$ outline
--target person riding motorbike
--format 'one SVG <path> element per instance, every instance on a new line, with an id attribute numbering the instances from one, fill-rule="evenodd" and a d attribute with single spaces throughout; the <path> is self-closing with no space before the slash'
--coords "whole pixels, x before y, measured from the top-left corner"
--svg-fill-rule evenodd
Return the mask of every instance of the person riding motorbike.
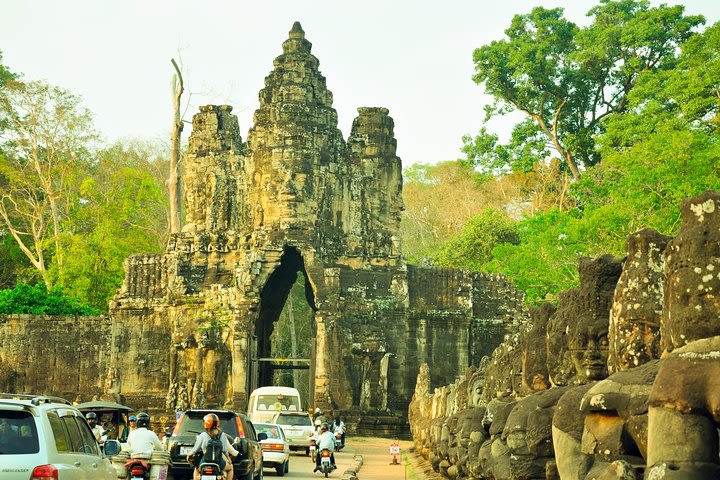
<path id="1" fill-rule="evenodd" d="M 220 440 L 222 448 L 222 456 L 218 464 L 226 479 L 229 480 L 233 478 L 233 465 L 230 456 L 235 456 L 239 453 L 230 443 L 229 438 L 220 428 L 220 421 L 218 416 L 213 413 L 203 416 L 203 425 L 206 431 L 199 434 L 193 447 L 187 457 L 188 461 L 195 465 L 193 476 L 194 480 L 199 480 L 200 476 L 199 466 L 210 459 L 205 458 L 208 453 L 208 446 L 212 443 Z"/>
<path id="2" fill-rule="evenodd" d="M 142 412 L 137 415 L 137 428 L 131 431 L 128 436 L 127 442 L 129 450 L 132 454 L 143 453 L 152 454 L 152 450 L 162 451 L 163 447 L 157 435 L 151 430 L 149 430 L 150 416 L 146 413 Z"/>
<path id="3" fill-rule="evenodd" d="M 323 424 L 321 428 L 321 433 L 318 439 L 318 452 L 322 452 L 324 450 L 329 450 L 331 455 L 330 460 L 334 470 L 336 467 L 334 455 L 335 445 L 335 436 L 328 430 L 330 429 L 328 424 Z M 316 457 L 316 466 L 313 472 L 317 472 L 319 470 L 321 458 L 321 455 L 318 453 Z"/>
<path id="4" fill-rule="evenodd" d="M 86 416 L 87 421 L 98 444 L 103 445 L 105 441 L 106 437 L 103 427 L 97 424 L 97 414 L 93 412 L 89 412 Z"/>
<path id="5" fill-rule="evenodd" d="M 345 440 L 346 428 L 345 424 L 339 416 L 336 416 L 332 424 L 332 431 L 334 435 L 339 436 L 340 440 L 340 448 L 344 448 L 345 444 Z"/>

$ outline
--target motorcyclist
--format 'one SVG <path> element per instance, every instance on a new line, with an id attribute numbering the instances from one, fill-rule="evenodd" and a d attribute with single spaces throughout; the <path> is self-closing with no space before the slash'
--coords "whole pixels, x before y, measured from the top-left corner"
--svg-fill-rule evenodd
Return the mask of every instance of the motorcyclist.
<path id="1" fill-rule="evenodd" d="M 86 416 L 87 421 L 98 444 L 103 445 L 105 441 L 106 437 L 104 434 L 105 432 L 102 426 L 98 425 L 97 420 L 97 414 L 93 412 L 89 412 Z"/>
<path id="2" fill-rule="evenodd" d="M 326 418 L 322 410 L 318 407 L 316 407 L 314 412 L 313 415 L 313 421 L 317 424 L 318 421 L 322 424 L 326 422 Z"/>
<path id="3" fill-rule="evenodd" d="M 168 447 L 168 443 L 170 439 L 172 436 L 173 431 L 173 427 L 168 426 L 164 429 L 163 436 L 161 440 L 161 442 L 163 445 L 166 450 Z"/>
<path id="4" fill-rule="evenodd" d="M 137 415 L 137 428 L 133 430 L 129 433 L 127 442 L 129 450 L 132 454 L 142 453 L 151 454 L 153 450 L 162 451 L 163 447 L 157 435 L 151 430 L 149 430 L 150 416 L 146 413 L 142 412 Z"/>
<path id="5" fill-rule="evenodd" d="M 316 466 L 313 472 L 315 472 L 319 470 L 321 460 L 321 456 L 320 452 L 326 449 L 330 451 L 331 455 L 330 459 L 333 469 L 336 468 L 334 455 L 335 445 L 335 438 L 333 434 L 329 431 L 329 424 L 323 424 L 321 428 L 321 433 L 318 439 L 318 453 L 316 457 Z"/>
<path id="6" fill-rule="evenodd" d="M 203 416 L 203 425 L 206 431 L 199 434 L 193 447 L 187 457 L 188 461 L 195 465 L 193 476 L 194 480 L 199 480 L 200 476 L 199 466 L 203 463 L 206 450 L 208 445 L 213 438 L 218 438 L 222 441 L 223 458 L 220 462 L 219 466 L 227 479 L 233 479 L 233 465 L 229 455 L 233 456 L 237 456 L 239 452 L 231 445 L 227 435 L 221 431 L 219 418 L 216 414 L 212 413 Z M 200 453 L 203 455 L 196 457 Z"/>
<path id="7" fill-rule="evenodd" d="M 336 436 L 340 435 L 341 444 L 341 448 L 344 448 L 345 444 L 345 439 L 346 427 L 340 416 L 336 416 L 332 424 L 332 431 Z"/>

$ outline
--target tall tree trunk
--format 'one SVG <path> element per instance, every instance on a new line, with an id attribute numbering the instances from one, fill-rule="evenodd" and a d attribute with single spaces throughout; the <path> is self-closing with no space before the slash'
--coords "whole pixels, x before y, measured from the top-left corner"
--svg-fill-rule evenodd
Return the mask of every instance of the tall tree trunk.
<path id="1" fill-rule="evenodd" d="M 183 127 L 180 111 L 181 97 L 184 90 L 183 81 L 180 69 L 173 58 L 171 61 L 176 73 L 173 77 L 172 87 L 173 97 L 173 126 L 171 134 L 171 149 L 169 171 L 169 176 L 167 181 L 170 209 L 170 234 L 179 233 L 181 229 L 181 202 L 179 172 L 180 146 L 181 135 Z"/>

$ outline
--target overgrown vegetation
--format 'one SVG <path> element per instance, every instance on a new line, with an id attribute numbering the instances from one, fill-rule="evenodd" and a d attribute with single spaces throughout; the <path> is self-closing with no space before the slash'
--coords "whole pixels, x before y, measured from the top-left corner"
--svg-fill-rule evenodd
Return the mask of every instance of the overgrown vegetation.
<path id="1" fill-rule="evenodd" d="M 28 314 L 51 315 L 93 315 L 100 314 L 101 310 L 82 304 L 78 299 L 66 294 L 61 287 L 56 286 L 48 290 L 43 283 L 32 286 L 25 284 L 19 284 L 13 289 L 0 290 L 0 314 Z"/>
<path id="2" fill-rule="evenodd" d="M 53 293 L 58 287 L 82 303 L 104 311 L 124 278 L 123 261 L 130 254 L 142 252 L 154 253 L 163 250 L 167 237 L 167 198 L 163 178 L 166 162 L 159 146 L 144 141 L 125 141 L 109 146 L 101 145 L 94 127 L 91 113 L 83 107 L 81 99 L 64 89 L 39 81 L 26 81 L 0 64 L 0 288 L 13 288 L 17 282 L 34 284 L 40 282 Z"/>
<path id="3" fill-rule="evenodd" d="M 570 88 L 568 75 L 602 51 L 617 52 L 604 72 L 606 84 L 624 78 L 622 86 L 597 90 L 602 96 L 614 91 L 623 100 L 602 113 L 598 122 L 586 124 L 581 143 L 574 135 L 581 131 L 558 122 L 558 133 L 564 145 L 575 145 L 581 178 L 568 182 L 566 158 L 532 117 L 517 126 L 509 143 L 504 145 L 484 129 L 476 138 L 465 137 L 467 158 L 457 163 L 473 166 L 485 175 L 469 172 L 477 181 L 478 203 L 495 208 L 494 220 L 511 234 L 509 242 L 492 235 L 493 227 L 487 225 L 489 210 L 466 217 L 466 226 L 423 250 L 421 256 L 437 264 L 504 273 L 526 292 L 531 303 L 553 298 L 557 292 L 577 285 L 577 262 L 580 256 L 607 253 L 624 256 L 626 235 L 647 226 L 671 235 L 679 228 L 681 199 L 720 187 L 720 27 L 718 23 L 699 33 L 693 33 L 701 18 L 683 16 L 682 7 L 649 7 L 648 2 L 626 1 L 604 1 L 590 13 L 596 21 L 582 31 L 564 21 L 561 10 L 534 9 L 532 14 L 516 17 L 507 33 L 509 38 L 476 50 L 477 79 L 496 100 L 491 115 L 513 109 L 557 112 L 567 96 L 560 118 L 581 90 Z M 553 149 L 563 162 L 559 175 L 547 177 L 551 186 L 525 183 L 524 172 L 551 165 Z M 550 190 L 554 199 L 534 209 L 526 208 Z M 560 27 L 569 44 L 564 47 L 555 43 Z M 597 116 L 587 109 L 575 114 L 576 119 Z M 405 196 L 416 189 L 412 184 L 422 181 L 411 177 Z M 450 207 L 435 200 L 434 208 L 441 211 Z M 502 204 L 494 193 L 503 185 Z M 608 63 L 595 58 L 597 69 Z M 434 189 L 441 181 L 424 188 Z M 607 12 L 621 12 L 617 18 Z M 408 250 L 411 259 L 418 254 Z"/>

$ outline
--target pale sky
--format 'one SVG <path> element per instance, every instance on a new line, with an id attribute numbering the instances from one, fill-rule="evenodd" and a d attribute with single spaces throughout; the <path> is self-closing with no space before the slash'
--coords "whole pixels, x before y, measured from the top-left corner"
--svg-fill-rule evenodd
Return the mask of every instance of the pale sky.
<path id="1" fill-rule="evenodd" d="M 3 26 L 0 30 L 0 45 L 6 65 L 29 80 L 44 79 L 83 97 L 85 105 L 94 113 L 96 126 L 108 142 L 125 137 L 168 138 L 171 121 L 170 80 L 173 72 L 170 58 L 181 56 L 187 89 L 193 93 L 186 119 L 190 120 L 200 104 L 232 104 L 239 119 L 242 138 L 246 139 L 258 101 L 258 93 L 295 19 L 300 21 L 333 95 L 340 128 L 347 137 L 358 106 L 386 106 L 394 120 L 399 155 L 406 166 L 417 162 L 431 163 L 459 158 L 462 134 L 477 132 L 482 125 L 483 105 L 489 101 L 480 87 L 472 82 L 472 50 L 502 36 L 514 14 L 529 12 L 533 6 L 565 7 L 566 17 L 579 24 L 587 24 L 585 15 L 595 1 L 485 0 L 352 0 L 179 1 L 161 0 L 0 0 Z M 720 19 L 720 0 L 667 0 L 669 4 L 683 3 L 688 14 L 704 14 L 708 25 Z M 492 130 L 507 134 L 511 120 L 490 124 Z"/>

